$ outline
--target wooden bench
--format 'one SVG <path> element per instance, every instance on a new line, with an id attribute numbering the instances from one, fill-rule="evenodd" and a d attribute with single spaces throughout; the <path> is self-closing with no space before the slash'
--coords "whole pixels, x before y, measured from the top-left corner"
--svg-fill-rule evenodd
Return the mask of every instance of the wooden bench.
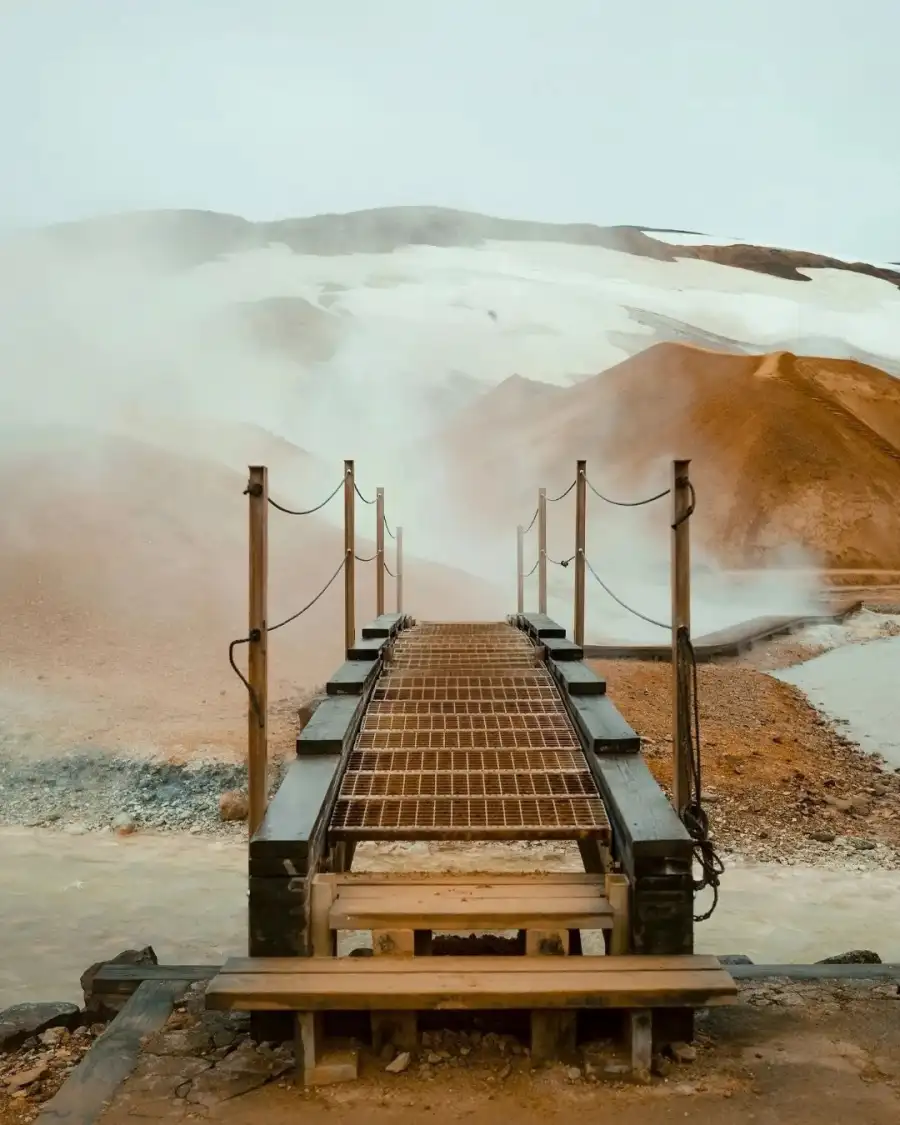
<path id="1" fill-rule="evenodd" d="M 536 957 L 334 958 L 238 958 L 229 960 L 207 989 L 206 1004 L 211 1010 L 296 1011 L 298 1079 L 308 1084 L 354 1076 L 353 1063 L 345 1062 L 336 1069 L 323 1061 L 321 1013 L 332 1010 L 409 1013 L 438 1011 L 522 1009 L 532 1012 L 532 1057 L 537 1061 L 554 1059 L 574 1049 L 577 1009 L 620 1009 L 627 1013 L 632 1069 L 639 1078 L 648 1077 L 652 1051 L 652 1011 L 659 1008 L 698 1007 L 734 1003 L 738 989 L 715 957 L 690 955 L 662 957 L 624 955 L 617 957 Z"/>

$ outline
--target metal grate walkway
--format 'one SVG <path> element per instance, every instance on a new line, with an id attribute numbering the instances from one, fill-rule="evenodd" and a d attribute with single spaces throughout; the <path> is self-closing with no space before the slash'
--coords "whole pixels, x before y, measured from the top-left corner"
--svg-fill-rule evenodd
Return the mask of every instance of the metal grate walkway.
<path id="1" fill-rule="evenodd" d="M 609 824 L 580 743 L 554 683 L 525 634 L 506 624 L 420 624 L 398 635 L 390 661 L 377 682 L 343 778 L 329 831 L 334 839 L 492 839 L 609 838 Z"/>

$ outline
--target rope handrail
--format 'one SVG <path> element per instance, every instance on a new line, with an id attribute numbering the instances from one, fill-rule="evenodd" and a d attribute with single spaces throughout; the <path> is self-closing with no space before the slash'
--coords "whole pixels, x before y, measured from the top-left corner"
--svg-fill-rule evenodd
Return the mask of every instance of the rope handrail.
<path id="1" fill-rule="evenodd" d="M 378 556 L 378 552 L 377 552 L 371 556 L 364 557 L 354 554 L 354 559 L 361 563 L 369 563 L 376 560 Z"/>
<path id="2" fill-rule="evenodd" d="M 285 514 L 292 516 L 305 516 L 313 514 L 319 511 L 327 505 L 337 494 L 343 486 L 343 480 L 341 480 L 333 490 L 322 502 L 315 506 L 307 509 L 292 509 L 280 504 L 270 497 L 267 497 L 268 505 Z M 252 486 L 248 485 L 243 494 L 250 495 Z"/>
<path id="3" fill-rule="evenodd" d="M 598 490 L 586 476 L 585 478 L 587 485 L 596 496 L 605 502 L 613 506 L 634 508 L 650 504 L 671 494 L 671 487 L 644 499 L 636 501 L 625 501 L 617 500 L 607 496 Z"/>
<path id="4" fill-rule="evenodd" d="M 539 505 L 535 510 L 527 527 L 523 527 L 523 535 L 528 534 L 535 523 L 539 514 Z"/>
<path id="5" fill-rule="evenodd" d="M 240 645 L 256 642 L 261 639 L 261 631 L 254 629 L 247 636 L 235 639 L 229 645 L 228 656 L 230 665 L 247 690 L 253 708 L 259 722 L 263 725 L 263 718 L 257 696 L 248 680 L 237 666 L 234 657 L 234 650 Z M 266 626 L 265 631 L 267 635 L 274 632 L 291 623 L 304 614 L 316 604 L 332 585 L 344 568 L 346 561 L 344 556 L 337 568 L 325 584 L 314 597 L 299 610 L 272 626 Z"/>
<path id="6" fill-rule="evenodd" d="M 390 577 L 396 579 L 397 575 L 393 572 L 391 570 L 386 561 L 384 561 L 383 564 L 384 569 Z"/>
<path id="7" fill-rule="evenodd" d="M 531 569 L 523 575 L 523 578 L 527 578 L 531 576 L 536 570 L 540 562 L 540 556 L 535 562 Z"/>
<path id="8" fill-rule="evenodd" d="M 392 540 L 396 539 L 395 533 L 392 531 L 388 522 L 386 514 L 383 517 L 383 521 L 384 527 L 388 535 Z"/>
<path id="9" fill-rule="evenodd" d="M 367 499 L 361 491 L 358 486 L 354 479 L 354 488 L 355 492 L 358 497 L 363 503 L 367 505 L 373 505 L 376 501 L 377 497 L 372 499 Z"/>
<path id="10" fill-rule="evenodd" d="M 549 503 L 555 503 L 565 498 L 575 487 L 577 482 L 577 478 L 561 493 L 555 497 L 546 497 L 546 501 Z"/>
<path id="11" fill-rule="evenodd" d="M 593 577 L 609 596 L 621 607 L 636 617 L 648 623 L 671 632 L 671 625 L 659 621 L 644 614 L 630 606 L 617 596 L 601 578 L 594 569 L 585 555 L 584 557 L 585 565 Z"/>

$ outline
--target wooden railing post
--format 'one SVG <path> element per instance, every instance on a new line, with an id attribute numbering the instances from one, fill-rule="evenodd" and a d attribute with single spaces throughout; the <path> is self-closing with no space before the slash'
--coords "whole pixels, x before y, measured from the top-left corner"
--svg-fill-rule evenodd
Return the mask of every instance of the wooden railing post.
<path id="1" fill-rule="evenodd" d="M 385 561 L 384 557 L 385 543 L 385 522 L 384 487 L 379 487 L 376 491 L 376 519 L 377 523 L 376 536 L 376 616 L 381 616 L 385 611 Z"/>
<path id="2" fill-rule="evenodd" d="M 267 637 L 268 533 L 268 476 L 266 466 L 250 466 L 248 487 L 249 505 L 249 611 L 248 674 L 249 694 L 248 717 L 248 826 L 251 839 L 261 825 L 267 804 Z"/>
<path id="3" fill-rule="evenodd" d="M 546 488 L 540 488 L 538 502 L 538 613 L 547 614 L 547 511 Z"/>
<path id="4" fill-rule="evenodd" d="M 584 646 L 585 615 L 586 517 L 587 488 L 586 460 L 578 460 L 576 471 L 576 522 L 574 572 L 574 640 L 577 645 Z"/>
<path id="5" fill-rule="evenodd" d="M 691 801 L 691 774 L 690 747 L 687 735 L 690 729 L 691 715 L 682 713 L 688 703 L 679 690 L 681 657 L 678 641 L 679 629 L 687 628 L 689 637 L 691 624 L 690 559 L 690 521 L 689 517 L 691 498 L 689 471 L 690 460 L 674 460 L 673 465 L 672 488 L 671 588 L 673 723 L 672 731 L 674 759 L 673 766 L 673 797 L 676 810 L 680 815 Z"/>
<path id="6" fill-rule="evenodd" d="M 520 614 L 524 613 L 524 529 L 522 525 L 518 525 L 517 530 L 517 612 Z"/>
<path id="7" fill-rule="evenodd" d="M 403 531 L 402 527 L 398 526 L 395 533 L 396 541 L 396 610 L 399 614 L 403 612 Z"/>
<path id="8" fill-rule="evenodd" d="M 356 633 L 355 624 L 355 483 L 354 460 L 345 460 L 344 479 L 344 539 L 345 561 L 344 569 L 345 613 L 345 648 L 347 652 L 354 646 Z"/>

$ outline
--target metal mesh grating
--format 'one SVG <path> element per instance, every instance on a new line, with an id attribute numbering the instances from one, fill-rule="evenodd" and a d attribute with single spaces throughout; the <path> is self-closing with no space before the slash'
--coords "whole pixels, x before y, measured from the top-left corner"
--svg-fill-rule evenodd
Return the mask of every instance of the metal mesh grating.
<path id="1" fill-rule="evenodd" d="M 433 623 L 414 627 L 396 639 L 388 666 L 377 682 L 347 766 L 330 826 L 334 838 L 371 839 L 578 838 L 588 836 L 609 839 L 609 825 L 580 744 L 555 685 L 526 636 L 508 625 L 483 623 L 461 625 Z"/>

